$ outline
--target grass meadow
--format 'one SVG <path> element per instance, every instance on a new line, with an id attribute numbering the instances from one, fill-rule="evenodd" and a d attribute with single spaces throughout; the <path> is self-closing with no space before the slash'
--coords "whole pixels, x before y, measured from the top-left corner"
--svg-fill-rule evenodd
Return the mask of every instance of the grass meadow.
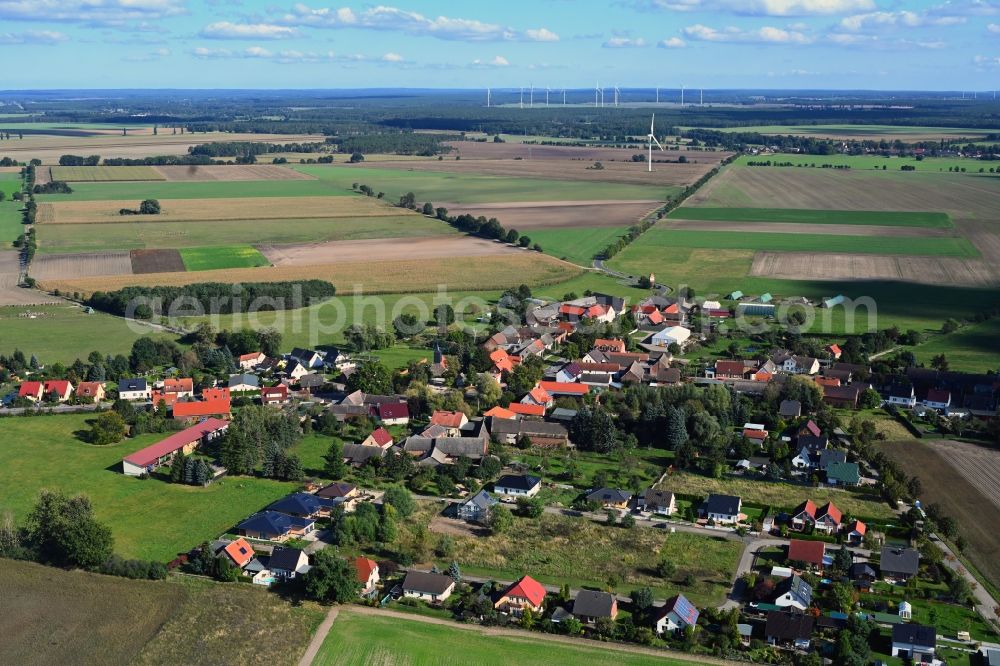
<path id="1" fill-rule="evenodd" d="M 88 430 L 89 414 L 74 414 L 5 419 L 0 426 L 4 434 L 0 446 L 0 487 L 6 489 L 0 498 L 0 510 L 12 510 L 17 521 L 22 523 L 41 489 L 59 489 L 71 494 L 83 493 L 91 498 L 97 518 L 112 527 L 116 552 L 124 556 L 166 561 L 198 544 L 221 534 L 248 515 L 297 488 L 296 484 L 246 477 L 223 478 L 204 488 L 166 483 L 156 478 L 145 480 L 123 476 L 120 465 L 124 456 L 164 438 L 166 434 L 146 434 L 109 446 L 93 446 L 81 440 L 79 434 Z"/>
<path id="2" fill-rule="evenodd" d="M 354 183 L 367 184 L 377 192 L 382 190 L 389 201 L 397 201 L 402 194 L 413 192 L 419 202 L 447 202 L 467 204 L 478 203 L 524 201 L 649 200 L 663 200 L 671 188 L 616 183 L 582 182 L 503 177 L 381 168 L 354 168 L 343 166 L 306 165 L 293 167 L 299 171 L 315 177 L 330 187 L 349 192 Z"/>
<path id="3" fill-rule="evenodd" d="M 187 271 L 193 271 L 267 266 L 271 263 L 254 247 L 247 245 L 184 248 L 179 251 Z"/>
<path id="4" fill-rule="evenodd" d="M 11 195 L 21 189 L 21 179 L 18 173 L 12 172 L 0 172 L 0 190 L 5 194 L 4 201 L 0 201 L 0 250 L 10 249 L 10 244 L 19 237 L 22 232 L 22 222 L 21 203 L 11 199 Z"/>
<path id="5" fill-rule="evenodd" d="M 404 664 L 411 666 L 534 666 L 540 662 L 570 664 L 577 666 L 604 666 L 610 662 L 624 666 L 675 666 L 692 663 L 674 657 L 638 653 L 601 647 L 597 644 L 580 642 L 576 644 L 538 637 L 526 632 L 521 635 L 499 634 L 494 630 L 456 624 L 451 626 L 435 624 L 393 616 L 364 615 L 345 607 L 338 615 L 312 666 L 353 666 L 359 664 Z"/>
<path id="6" fill-rule="evenodd" d="M 936 336 L 912 349 L 919 363 L 929 364 L 932 358 L 940 354 L 944 354 L 951 370 L 978 373 L 1000 370 L 1000 318 L 994 318 L 983 322 L 964 326 L 954 333 Z"/>
<path id="7" fill-rule="evenodd" d="M 627 227 L 588 227 L 582 228 L 535 229 L 523 232 L 531 238 L 532 243 L 539 243 L 546 254 L 588 267 L 592 265 L 594 256 L 627 232 Z"/>
<path id="8" fill-rule="evenodd" d="M 754 221 L 780 223 L 797 223 L 820 224 L 892 226 L 930 228 L 953 228 L 951 221 L 946 213 L 923 212 L 848 211 L 754 208 L 683 207 L 675 210 L 667 216 L 671 219 L 735 222 Z"/>

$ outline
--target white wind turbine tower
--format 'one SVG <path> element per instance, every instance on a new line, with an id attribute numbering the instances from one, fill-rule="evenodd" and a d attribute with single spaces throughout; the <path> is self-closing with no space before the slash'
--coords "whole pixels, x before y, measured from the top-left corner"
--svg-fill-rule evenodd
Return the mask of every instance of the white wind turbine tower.
<path id="1" fill-rule="evenodd" d="M 519 97 L 519 108 L 523 109 L 523 87 L 520 88 Z"/>
<path id="2" fill-rule="evenodd" d="M 529 107 L 533 109 L 533 84 L 530 85 L 529 100 Z"/>
<path id="3" fill-rule="evenodd" d="M 564 107 L 566 104 L 566 90 L 564 89 L 562 89 L 562 103 Z"/>
<path id="4" fill-rule="evenodd" d="M 652 172 L 652 162 L 653 144 L 655 143 L 661 151 L 665 150 L 655 137 L 654 131 L 655 115 L 654 113 L 651 119 L 650 131 L 647 137 L 649 142 L 648 149 L 648 171 Z"/>
<path id="5" fill-rule="evenodd" d="M 656 87 L 655 98 L 655 103 L 658 104 L 659 104 L 659 87 Z"/>
<path id="6" fill-rule="evenodd" d="M 546 90 L 545 103 L 547 108 L 549 105 L 549 99 L 550 89 L 547 85 Z"/>
<path id="7" fill-rule="evenodd" d="M 489 108 L 491 105 L 491 90 L 488 86 L 487 91 L 487 107 Z"/>
<path id="8" fill-rule="evenodd" d="M 616 86 L 615 85 L 613 89 L 614 93 L 614 104 L 616 107 L 619 106 L 619 99 L 620 91 L 618 87 Z"/>

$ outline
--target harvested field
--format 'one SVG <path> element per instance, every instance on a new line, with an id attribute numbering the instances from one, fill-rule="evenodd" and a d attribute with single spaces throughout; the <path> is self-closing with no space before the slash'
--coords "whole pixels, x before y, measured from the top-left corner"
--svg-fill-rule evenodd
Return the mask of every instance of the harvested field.
<path id="1" fill-rule="evenodd" d="M 389 168 L 422 172 L 451 173 L 520 178 L 534 178 L 565 181 L 604 182 L 643 185 L 687 185 L 694 182 L 718 164 L 718 160 L 694 161 L 683 163 L 667 163 L 655 164 L 652 172 L 647 171 L 646 163 L 632 162 L 630 158 L 626 161 L 602 162 L 603 168 L 594 169 L 594 159 L 495 159 L 465 160 L 464 155 L 462 160 L 451 159 L 420 161 L 378 162 L 370 165 L 366 162 L 354 165 L 350 168 Z"/>
<path id="2" fill-rule="evenodd" d="M 174 249 L 167 250 L 133 250 L 129 252 L 133 274 L 140 274 L 178 272 L 187 271 L 179 251 Z"/>
<path id="3" fill-rule="evenodd" d="M 621 148 L 594 146 L 539 145 L 513 142 L 502 143 L 466 141 L 453 141 L 445 144 L 453 148 L 452 155 L 461 155 L 462 160 L 511 160 L 518 158 L 525 160 L 552 160 L 565 161 L 569 160 L 598 161 L 626 161 L 630 163 L 634 154 L 646 154 L 646 148 L 643 144 L 632 148 Z M 719 163 L 733 154 L 723 151 L 719 152 L 669 149 L 654 155 L 654 159 L 664 159 L 676 161 L 680 156 L 699 163 Z"/>
<path id="4" fill-rule="evenodd" d="M 200 221 L 336 218 L 343 217 L 394 217 L 418 215 L 368 197 L 339 197 L 306 196 L 295 198 L 293 203 L 286 197 L 187 199 L 160 199 L 161 211 L 159 215 L 137 216 L 121 216 L 119 209 L 137 206 L 134 200 L 101 200 L 42 203 L 38 205 L 38 223 L 43 224 L 101 224 L 120 223 L 125 224 Z"/>
<path id="5" fill-rule="evenodd" d="M 720 208 L 683 206 L 671 212 L 667 217 L 673 219 L 727 222 L 751 222 L 847 225 L 915 227 L 950 229 L 954 227 L 947 214 L 930 212 L 870 211 L 838 210 L 816 210 L 777 208 Z"/>
<path id="6" fill-rule="evenodd" d="M 453 290 L 498 290 L 523 284 L 542 285 L 560 282 L 579 276 L 583 271 L 579 267 L 530 251 L 508 253 L 501 256 L 467 257 L 459 254 L 442 261 L 403 259 L 388 261 L 383 259 L 385 252 L 379 249 L 379 261 L 366 260 L 322 266 L 291 266 L 237 269 L 212 271 L 159 273 L 155 275 L 139 275 L 45 281 L 42 286 L 47 289 L 57 289 L 89 295 L 98 290 L 114 290 L 133 285 L 178 285 L 215 281 L 223 282 L 276 281 L 319 279 L 328 280 L 346 293 L 356 286 L 365 293 L 409 293 L 432 292 L 443 286 Z M 404 243 L 396 256 L 407 256 Z"/>
<path id="7" fill-rule="evenodd" d="M 538 255 L 527 250 L 518 249 L 504 243 L 466 236 L 442 236 L 391 240 L 374 240 L 342 241 L 297 245 L 262 245 L 259 249 L 272 264 L 279 267 L 294 266 L 314 266 L 344 262 L 359 262 L 376 256 L 383 260 L 445 259 L 455 257 L 479 257 L 495 255 L 511 256 Z"/>
<path id="8" fill-rule="evenodd" d="M 274 165 L 171 165 L 151 167 L 165 179 L 169 181 L 242 181 L 265 180 L 311 180 L 313 177 L 286 167 Z"/>
<path id="9" fill-rule="evenodd" d="M 674 219 L 669 226 L 673 228 L 690 230 L 757 233 L 820 234 L 818 235 L 865 236 L 884 238 L 920 237 L 955 237 L 954 231 L 947 229 L 933 229 L 914 227 L 884 226 L 867 226 L 847 224 L 826 224 L 770 222 L 721 222 L 680 219 Z"/>
<path id="10" fill-rule="evenodd" d="M 755 253 L 749 275 L 798 280 L 849 280 L 886 279 L 926 284 L 983 287 L 1000 285 L 1000 266 L 994 261 L 940 257 L 917 257 L 800 252 L 775 252 L 764 251 Z"/>
<path id="11" fill-rule="evenodd" d="M 16 306 L 37 305 L 60 302 L 61 300 L 36 290 L 19 287 L 20 267 L 18 253 L 13 251 L 0 251 L 0 306 Z"/>
<path id="12" fill-rule="evenodd" d="M 128 251 L 109 251 L 111 252 L 71 254 L 36 254 L 30 266 L 29 274 L 37 280 L 56 279 L 71 279 L 80 277 L 122 275 L 130 274 L 134 271 Z"/>
<path id="13" fill-rule="evenodd" d="M 52 180 L 74 182 L 134 181 L 147 181 L 164 180 L 165 178 L 152 167 L 148 166 L 54 166 L 46 168 L 41 168 L 37 171 L 49 171 Z"/>
<path id="14" fill-rule="evenodd" d="M 660 202 L 651 200 L 625 201 L 594 200 L 590 201 L 515 202 L 468 205 L 448 203 L 438 204 L 448 209 L 450 214 L 469 214 L 475 216 L 496 217 L 504 227 L 523 231 L 535 229 L 631 226 L 661 206 Z"/>
<path id="15" fill-rule="evenodd" d="M 980 571 L 995 585 L 1000 585 L 1000 541 L 996 536 L 996 526 L 1000 524 L 1000 509 L 997 480 L 1000 476 L 1000 451 L 949 441 L 912 441 L 880 443 L 880 448 L 900 465 L 905 474 L 920 477 L 922 488 L 921 499 L 924 504 L 939 503 L 946 514 L 958 521 L 959 531 L 968 543 L 965 554 Z M 985 485 L 992 478 L 992 486 Z"/>

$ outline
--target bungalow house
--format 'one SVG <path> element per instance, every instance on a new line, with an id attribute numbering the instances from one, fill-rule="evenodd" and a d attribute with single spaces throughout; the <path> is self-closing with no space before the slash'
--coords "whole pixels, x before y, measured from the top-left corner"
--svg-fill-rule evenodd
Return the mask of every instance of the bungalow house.
<path id="1" fill-rule="evenodd" d="M 796 539 L 791 539 L 788 546 L 787 553 L 787 561 L 794 563 L 801 563 L 812 566 L 818 569 L 822 569 L 824 564 L 823 560 L 825 552 L 825 544 L 821 541 L 807 541 Z"/>
<path id="2" fill-rule="evenodd" d="M 145 378 L 131 378 L 129 379 L 121 379 L 118 384 L 119 399 L 130 401 L 139 400 L 149 400 L 151 395 L 151 390 Z"/>
<path id="3" fill-rule="evenodd" d="M 800 531 L 806 529 L 807 527 L 815 524 L 817 509 L 816 505 L 811 500 L 807 499 L 795 509 L 791 513 L 790 524 L 791 528 Z"/>
<path id="4" fill-rule="evenodd" d="M 186 429 L 175 433 L 152 445 L 123 457 L 123 474 L 131 476 L 139 476 L 150 473 L 159 467 L 172 461 L 174 456 L 179 452 L 190 454 L 200 445 L 204 442 L 212 441 L 223 434 L 227 430 L 229 423 L 224 420 L 210 418 Z"/>
<path id="5" fill-rule="evenodd" d="M 260 389 L 260 380 L 258 376 L 246 373 L 231 375 L 228 381 L 228 388 L 231 393 L 257 393 Z"/>
<path id="6" fill-rule="evenodd" d="M 860 481 L 860 471 L 857 463 L 848 463 L 832 463 L 826 468 L 827 483 L 831 485 L 850 486 L 856 486 Z"/>
<path id="7" fill-rule="evenodd" d="M 163 381 L 162 392 L 169 394 L 174 394 L 179 398 L 190 397 L 194 397 L 194 390 L 193 379 L 189 378 L 168 378 Z"/>
<path id="8" fill-rule="evenodd" d="M 741 515 L 741 498 L 737 496 L 733 496 L 717 494 L 709 494 L 706 501 L 700 509 L 700 512 L 707 520 L 725 524 L 731 524 L 739 522 Z"/>
<path id="9" fill-rule="evenodd" d="M 768 611 L 765 627 L 765 636 L 768 643 L 775 646 L 788 645 L 801 650 L 807 650 L 810 644 L 816 618 L 809 614 L 792 612 L 793 611 Z"/>
<path id="10" fill-rule="evenodd" d="M 384 427 L 380 427 L 371 432 L 361 443 L 364 446 L 375 446 L 387 449 L 393 445 L 394 440 L 392 435 Z"/>
<path id="11" fill-rule="evenodd" d="M 837 534 L 840 530 L 843 517 L 842 513 L 832 502 L 828 502 L 816 512 L 816 529 L 830 534 Z"/>
<path id="12" fill-rule="evenodd" d="M 529 609 L 535 613 L 542 612 L 546 591 L 543 586 L 529 576 L 525 576 L 513 583 L 500 593 L 494 602 L 494 607 L 497 611 L 517 617 L 522 615 L 525 609 Z"/>
<path id="13" fill-rule="evenodd" d="M 404 425 L 408 423 L 410 417 L 408 405 L 403 401 L 398 403 L 383 403 L 378 405 L 377 410 L 379 421 L 385 425 Z"/>
<path id="14" fill-rule="evenodd" d="M 480 491 L 457 506 L 456 513 L 457 517 L 462 520 L 483 524 L 487 523 L 491 514 L 492 508 L 498 504 L 498 500 L 485 490 Z"/>
<path id="15" fill-rule="evenodd" d="M 237 363 L 240 369 L 245 370 L 251 370 L 256 368 L 263 363 L 267 357 L 259 351 L 249 353 L 240 355 L 237 358 Z"/>
<path id="16" fill-rule="evenodd" d="M 225 556 L 230 560 L 233 565 L 242 570 L 255 556 L 254 550 L 244 538 L 240 537 L 224 546 L 220 551 L 220 554 Z"/>
<path id="17" fill-rule="evenodd" d="M 44 386 L 43 382 L 37 381 L 26 381 L 21 384 L 18 395 L 20 398 L 24 398 L 32 402 L 37 402 L 42 400 L 44 393 Z"/>
<path id="18" fill-rule="evenodd" d="M 289 359 L 295 361 L 308 369 L 320 368 L 323 364 L 323 357 L 317 351 L 300 348 L 294 348 L 289 355 Z"/>
<path id="19" fill-rule="evenodd" d="M 289 539 L 305 536 L 315 532 L 315 523 L 312 519 L 295 517 L 274 511 L 266 510 L 252 515 L 237 526 L 237 534 L 251 538 L 269 541 L 283 542 Z"/>
<path id="20" fill-rule="evenodd" d="M 867 532 L 867 527 L 865 523 L 859 520 L 855 520 L 847 527 L 846 536 L 848 544 L 854 546 L 861 545 L 864 541 L 865 536 Z"/>
<path id="21" fill-rule="evenodd" d="M 69 400 L 73 393 L 73 386 L 68 380 L 46 380 L 43 387 L 43 391 L 45 399 L 53 400 L 57 402 L 65 402 Z"/>
<path id="22" fill-rule="evenodd" d="M 377 589 L 377 585 L 380 579 L 380 574 L 378 564 L 374 561 L 370 559 L 362 557 L 356 557 L 352 559 L 352 564 L 355 570 L 357 582 L 361 584 L 362 588 L 360 592 L 360 596 L 365 597 L 371 596 Z"/>
<path id="23" fill-rule="evenodd" d="M 801 415 L 801 402 L 796 400 L 784 400 L 780 403 L 779 412 L 779 416 L 783 419 L 789 420 L 799 418 Z"/>
<path id="24" fill-rule="evenodd" d="M 260 392 L 261 398 L 262 405 L 280 405 L 286 403 L 289 397 L 289 390 L 287 386 L 281 384 L 271 387 L 263 387 Z"/>
<path id="25" fill-rule="evenodd" d="M 784 608 L 793 608 L 803 611 L 811 605 L 812 599 L 812 587 L 796 574 L 783 580 L 775 587 L 773 595 L 773 603 L 778 606 Z"/>
<path id="26" fill-rule="evenodd" d="M 465 413 L 458 411 L 435 410 L 432 415 L 429 423 L 447 429 L 448 436 L 458 436 L 462 427 L 468 423 L 468 418 Z"/>
<path id="27" fill-rule="evenodd" d="M 888 403 L 896 406 L 910 408 L 915 407 L 917 402 L 915 392 L 912 385 L 900 385 L 898 384 L 891 387 L 889 392 Z"/>
<path id="28" fill-rule="evenodd" d="M 353 484 L 342 482 L 336 482 L 326 485 L 315 492 L 316 496 L 321 498 L 338 502 L 345 502 L 352 501 L 358 498 L 360 494 L 357 486 Z"/>
<path id="29" fill-rule="evenodd" d="M 891 656 L 909 660 L 913 663 L 933 663 L 936 645 L 936 628 L 917 624 L 897 624 L 893 626 Z"/>
<path id="30" fill-rule="evenodd" d="M 445 601 L 455 589 L 455 581 L 447 576 L 429 572 L 409 571 L 405 576 L 402 586 L 404 596 L 408 598 L 416 598 L 431 603 L 439 603 Z"/>
<path id="31" fill-rule="evenodd" d="M 528 475 L 503 475 L 494 484 L 494 493 L 503 497 L 511 497 L 515 498 L 524 497 L 532 497 L 540 491 L 541 487 L 541 478 L 536 476 Z"/>
<path id="32" fill-rule="evenodd" d="M 300 574 L 307 572 L 310 568 L 308 555 L 302 549 L 287 547 L 275 547 L 268 562 L 268 567 L 276 579 L 289 580 L 296 578 Z"/>
<path id="33" fill-rule="evenodd" d="M 637 500 L 637 508 L 642 511 L 659 515 L 669 516 L 674 514 L 677 508 L 675 494 L 669 491 L 653 488 L 649 488 Z"/>
<path id="34" fill-rule="evenodd" d="M 927 393 L 926 397 L 922 402 L 924 406 L 930 409 L 943 410 L 947 410 L 951 403 L 951 392 L 945 389 L 930 389 Z"/>
<path id="35" fill-rule="evenodd" d="M 274 511 L 297 517 L 313 519 L 321 517 L 329 516 L 334 503 L 330 500 L 305 492 L 298 492 L 286 496 L 268 505 L 267 510 Z"/>
<path id="36" fill-rule="evenodd" d="M 879 566 L 883 577 L 890 581 L 906 581 L 918 574 L 920 554 L 916 549 L 891 546 L 882 546 Z"/>
<path id="37" fill-rule="evenodd" d="M 617 600 L 614 595 L 606 592 L 589 590 L 580 590 L 573 603 L 572 614 L 581 622 L 588 624 L 595 622 L 598 618 L 609 618 L 614 620 L 618 613 Z"/>
<path id="38" fill-rule="evenodd" d="M 103 401 L 106 395 L 105 387 L 103 382 L 81 382 L 78 386 L 76 392 L 77 397 L 81 399 L 89 399 L 96 403 Z"/>
<path id="39" fill-rule="evenodd" d="M 626 509 L 632 497 L 631 493 L 621 489 L 601 488 L 592 491 L 586 495 L 587 501 L 597 503 L 606 508 Z"/>
<path id="40" fill-rule="evenodd" d="M 696 626 L 699 615 L 699 611 L 683 595 L 679 594 L 667 600 L 663 606 L 655 610 L 653 616 L 656 634 L 662 635 L 683 630 L 690 626 Z"/>

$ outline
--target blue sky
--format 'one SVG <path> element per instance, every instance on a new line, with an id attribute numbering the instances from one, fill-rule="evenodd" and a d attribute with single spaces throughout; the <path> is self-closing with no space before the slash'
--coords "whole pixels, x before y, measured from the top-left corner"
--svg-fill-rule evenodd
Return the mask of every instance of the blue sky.
<path id="1" fill-rule="evenodd" d="M 1000 87 L 1000 0 L 615 0 L 510 0 L 483 2 L 387 0 L 385 5 L 319 0 L 0 0 L 0 44 L 7 61 L 0 87 L 9 89 L 142 87 L 249 88 L 430 87 L 592 87 L 596 80 L 623 87 L 839 88 L 954 90 L 987 90 Z"/>

